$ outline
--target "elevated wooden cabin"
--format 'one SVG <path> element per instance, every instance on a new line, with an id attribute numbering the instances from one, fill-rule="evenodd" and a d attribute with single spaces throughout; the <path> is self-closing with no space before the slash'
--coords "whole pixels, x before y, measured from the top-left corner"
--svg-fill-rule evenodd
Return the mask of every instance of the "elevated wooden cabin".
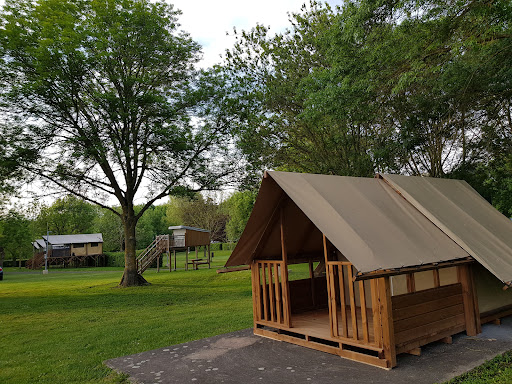
<path id="1" fill-rule="evenodd" d="M 464 331 L 470 336 L 481 332 L 482 302 L 486 308 L 485 321 L 506 314 L 512 301 L 512 292 L 502 290 L 503 283 L 512 281 L 512 223 L 488 204 L 464 181 L 380 175 L 374 179 L 278 172 L 266 172 L 256 203 L 245 230 L 225 267 L 251 265 L 252 276 L 254 329 L 255 334 L 293 343 L 387 369 L 396 366 L 396 355 L 402 353 L 419 354 L 423 345 L 439 340 L 449 342 L 451 335 Z M 491 304 L 488 299 L 500 290 L 500 297 Z"/>
<path id="2" fill-rule="evenodd" d="M 187 247 L 202 246 L 206 246 L 210 244 L 210 233 L 208 230 L 204 229 L 186 226 L 172 226 L 167 228 L 173 232 L 170 247 L 183 248 Z"/>
<path id="3" fill-rule="evenodd" d="M 181 249 L 185 249 L 186 253 L 185 269 L 188 270 L 189 266 L 193 266 L 193 269 L 198 269 L 198 265 L 208 265 L 209 269 L 211 265 L 210 236 L 210 231 L 205 229 L 187 226 L 172 226 L 167 229 L 173 230 L 173 233 L 169 241 L 170 243 L 170 247 L 174 254 L 174 265 L 176 271 L 176 250 Z M 189 260 L 189 247 L 195 247 L 195 258 Z M 203 257 L 199 257 L 199 250 L 201 246 L 203 249 Z M 171 270 L 171 266 L 169 264 L 169 270 Z"/>
<path id="4" fill-rule="evenodd" d="M 47 257 L 48 265 L 62 265 L 66 266 L 71 264 L 76 266 L 81 265 L 98 265 L 103 264 L 104 260 L 103 249 L 103 240 L 101 232 L 94 234 L 56 235 L 45 236 L 41 239 L 37 239 L 32 243 L 34 250 L 34 257 L 27 262 L 27 267 L 33 269 L 40 268 L 44 263 L 44 254 L 48 248 L 48 253 Z"/>

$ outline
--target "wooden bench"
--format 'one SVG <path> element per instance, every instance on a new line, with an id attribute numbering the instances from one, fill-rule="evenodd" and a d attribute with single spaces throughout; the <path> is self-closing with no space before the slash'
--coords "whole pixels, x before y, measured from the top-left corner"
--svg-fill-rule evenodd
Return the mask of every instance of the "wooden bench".
<path id="1" fill-rule="evenodd" d="M 207 259 L 193 259 L 187 264 L 192 264 L 194 270 L 197 270 L 199 265 L 204 265 L 208 264 L 209 269 L 210 267 L 210 261 Z"/>

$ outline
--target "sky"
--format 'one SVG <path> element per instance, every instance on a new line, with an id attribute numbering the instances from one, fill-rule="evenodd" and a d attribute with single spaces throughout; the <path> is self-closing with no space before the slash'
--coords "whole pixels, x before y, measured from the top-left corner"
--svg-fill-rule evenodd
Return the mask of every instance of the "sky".
<path id="1" fill-rule="evenodd" d="M 239 30 L 252 28 L 258 23 L 271 27 L 270 33 L 276 33 L 282 31 L 289 26 L 287 12 L 299 12 L 301 7 L 304 3 L 309 4 L 309 0 L 263 0 L 255 1 L 219 0 L 215 1 L 207 0 L 176 0 L 171 2 L 183 12 L 179 19 L 182 29 L 190 34 L 193 39 L 202 45 L 204 54 L 201 66 L 207 67 L 220 62 L 220 55 L 234 44 L 233 27 Z M 334 4 L 342 2 L 332 0 L 328 2 Z M 231 35 L 226 37 L 227 32 Z"/>

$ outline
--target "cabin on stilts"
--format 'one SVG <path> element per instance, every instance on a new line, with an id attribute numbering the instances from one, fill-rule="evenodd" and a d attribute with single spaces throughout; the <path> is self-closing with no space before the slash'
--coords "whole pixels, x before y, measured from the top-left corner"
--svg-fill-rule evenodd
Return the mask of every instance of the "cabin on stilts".
<path id="1" fill-rule="evenodd" d="M 105 256 L 103 253 L 103 239 L 101 233 L 89 234 L 59 235 L 42 236 L 42 239 L 38 239 L 33 242 L 33 257 L 26 262 L 26 267 L 30 269 L 38 269 L 45 265 L 45 254 L 48 250 L 47 259 L 47 265 L 71 266 L 75 267 L 84 266 L 104 266 L 106 262 Z"/>
<path id="2" fill-rule="evenodd" d="M 185 251 L 185 271 L 191 266 L 196 271 L 200 265 L 208 265 L 209 269 L 211 265 L 210 238 L 210 231 L 204 229 L 186 226 L 172 226 L 167 229 L 172 230 L 172 235 L 158 235 L 155 239 L 137 258 L 137 269 L 140 275 L 156 260 L 157 262 L 157 271 L 159 271 L 160 265 L 160 260 L 163 254 L 169 255 L 169 271 L 173 270 L 173 259 L 174 261 L 174 270 L 177 270 L 177 251 Z M 190 248 L 194 248 L 195 253 L 195 257 L 189 258 Z M 202 250 L 203 256 L 198 253 Z"/>
<path id="3" fill-rule="evenodd" d="M 512 292 L 501 289 L 509 286 L 512 279 L 512 222 L 497 211 L 464 181 L 378 174 L 375 178 L 362 178 L 278 172 L 266 172 L 252 214 L 240 239 L 225 268 L 250 264 L 252 277 L 254 334 L 308 347 L 386 369 L 396 366 L 396 356 L 401 353 L 420 354 L 422 346 L 435 341 L 451 342 L 451 335 L 464 331 L 469 335 L 481 333 L 481 323 L 512 313 Z"/>

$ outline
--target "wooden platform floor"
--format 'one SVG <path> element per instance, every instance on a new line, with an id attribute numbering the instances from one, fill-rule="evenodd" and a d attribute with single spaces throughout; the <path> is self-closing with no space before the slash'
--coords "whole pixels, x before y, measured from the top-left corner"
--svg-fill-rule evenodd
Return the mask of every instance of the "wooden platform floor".
<path id="1" fill-rule="evenodd" d="M 292 328 L 286 329 L 290 331 L 321 339 L 333 341 L 340 341 L 337 339 L 332 337 L 330 330 L 329 313 L 328 309 L 295 314 L 292 314 L 291 320 L 292 324 Z M 347 319 L 348 335 L 344 335 L 342 327 L 341 314 L 340 308 L 338 308 L 338 329 L 339 335 L 350 339 L 353 338 L 353 331 L 350 307 L 346 309 Z M 373 318 L 371 310 L 367 312 L 368 329 L 370 342 L 374 342 Z M 359 339 L 363 339 L 363 328 L 362 324 L 361 311 L 359 307 L 357 307 L 357 326 Z"/>

